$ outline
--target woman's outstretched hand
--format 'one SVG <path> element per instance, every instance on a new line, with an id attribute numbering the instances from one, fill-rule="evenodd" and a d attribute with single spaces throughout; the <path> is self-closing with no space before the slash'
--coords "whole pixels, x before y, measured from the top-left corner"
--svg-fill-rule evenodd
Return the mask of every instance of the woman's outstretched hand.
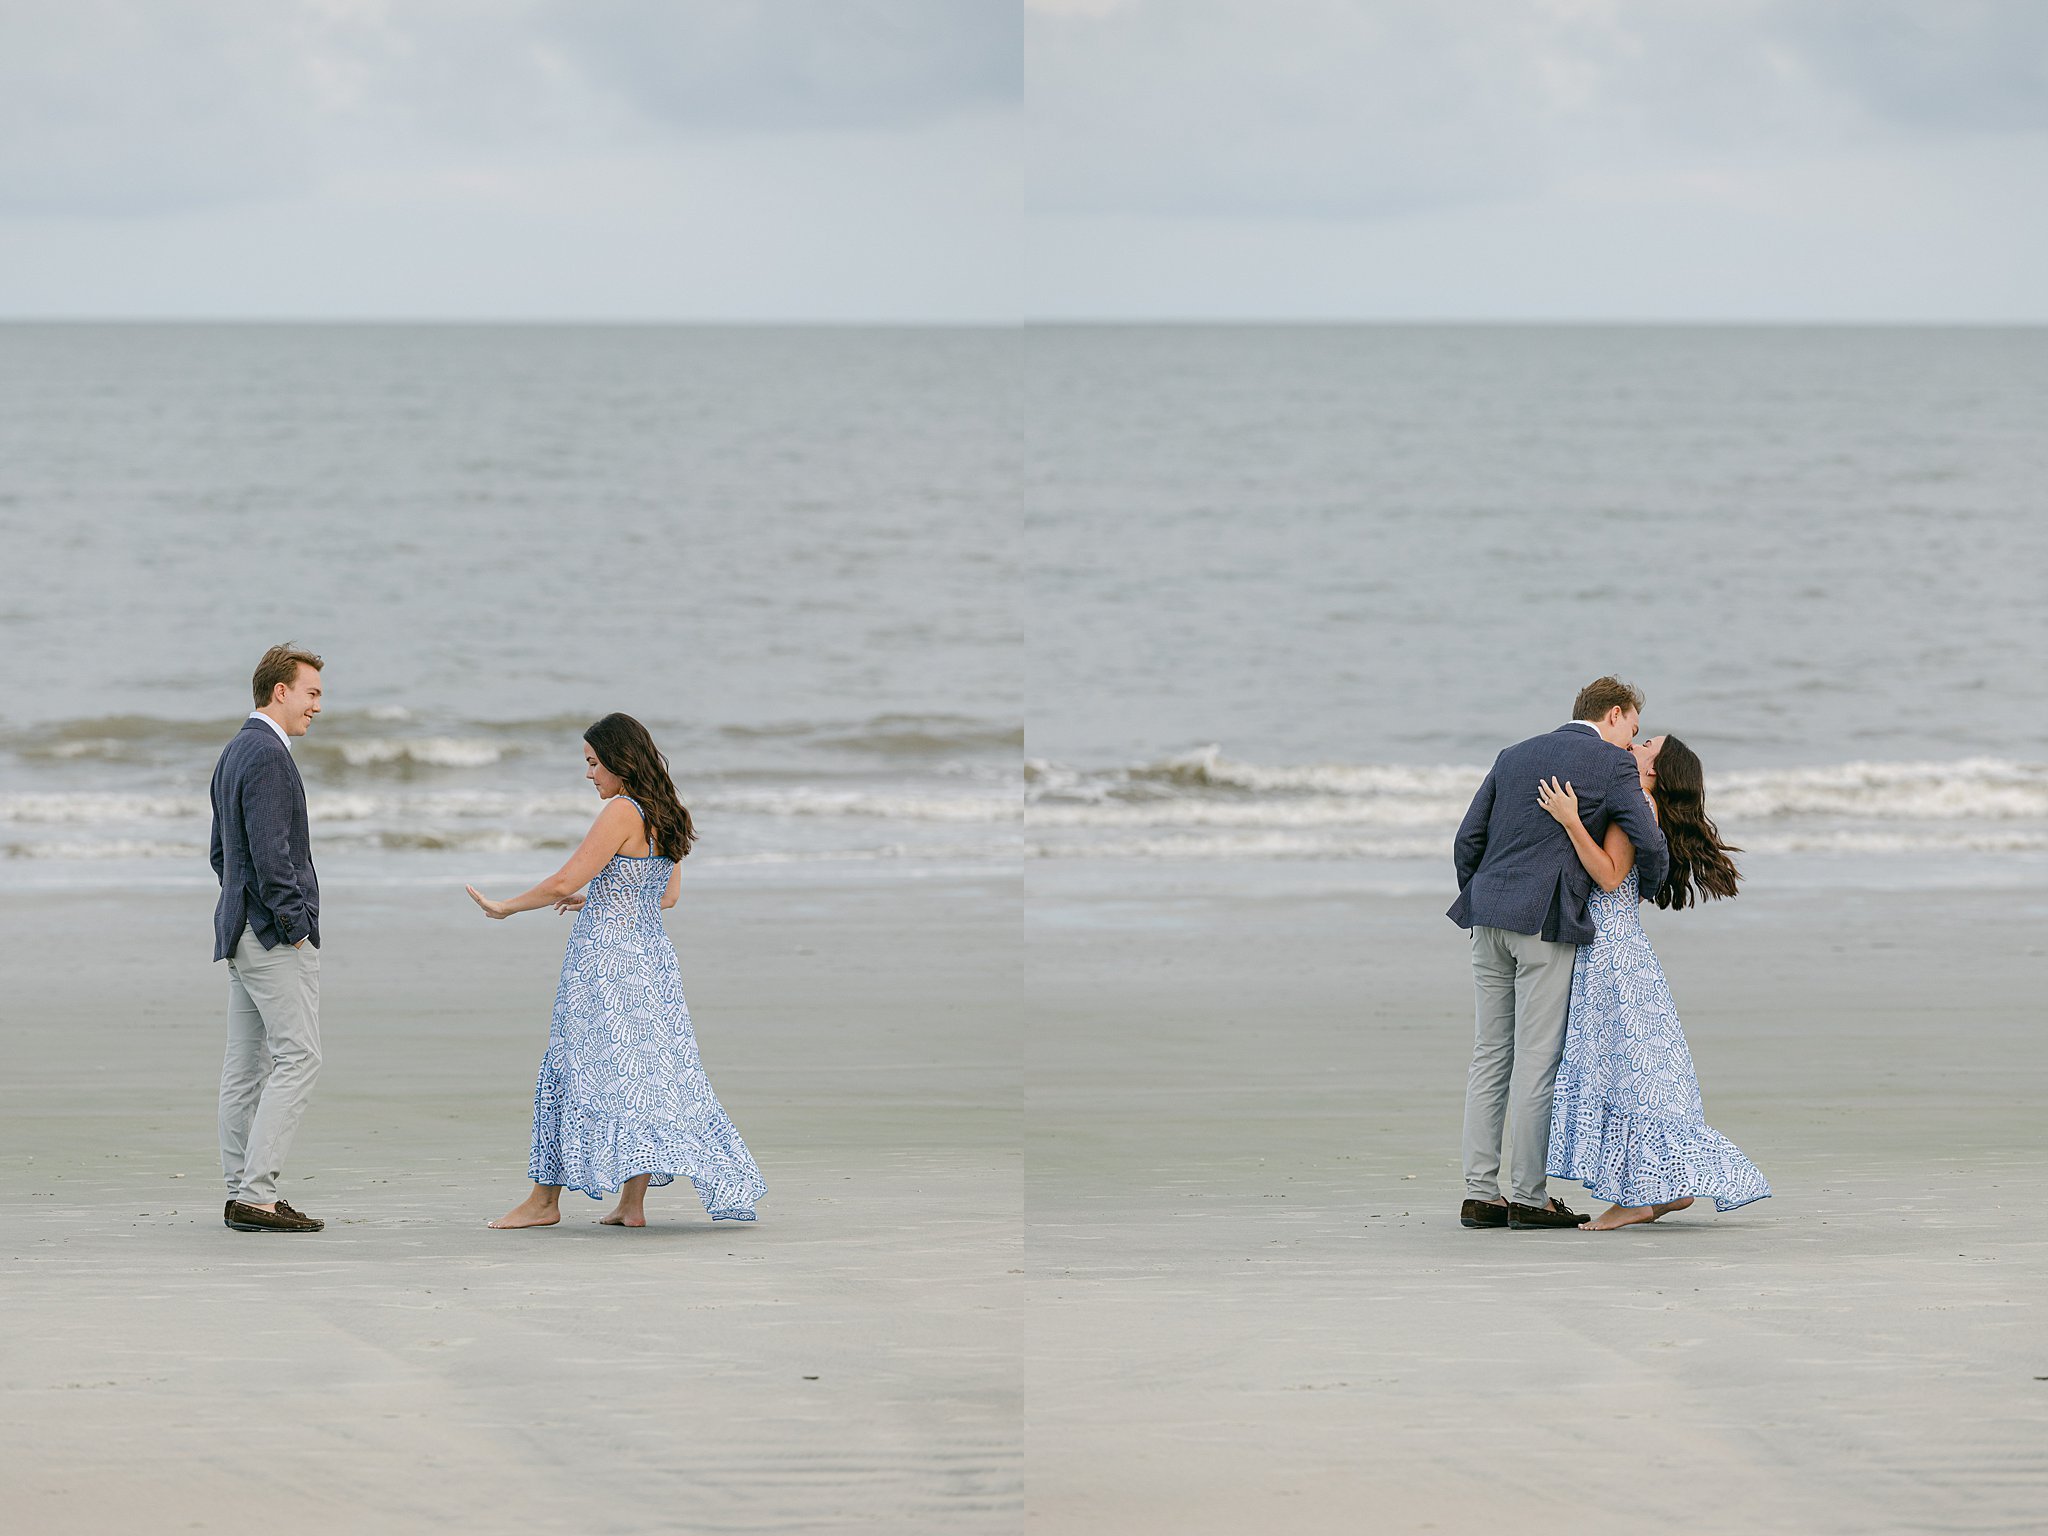
<path id="1" fill-rule="evenodd" d="M 504 904 L 490 900 L 484 896 L 472 885 L 466 885 L 465 889 L 469 895 L 486 914 L 493 919 L 502 920 L 510 915 L 504 908 Z"/>
<path id="2" fill-rule="evenodd" d="M 1571 782 L 1560 784 L 1557 778 L 1553 777 L 1547 781 L 1539 779 L 1537 792 L 1540 806 L 1563 826 L 1578 820 L 1578 803 Z"/>
<path id="3" fill-rule="evenodd" d="M 577 912 L 583 908 L 587 898 L 585 894 L 580 893 L 562 898 L 553 903 L 553 909 L 559 913 Z"/>

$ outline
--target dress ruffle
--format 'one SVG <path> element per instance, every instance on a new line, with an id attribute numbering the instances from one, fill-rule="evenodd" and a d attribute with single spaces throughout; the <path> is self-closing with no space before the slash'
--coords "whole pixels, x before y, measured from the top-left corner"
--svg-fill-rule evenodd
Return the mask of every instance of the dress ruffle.
<path id="1" fill-rule="evenodd" d="M 1594 1124 L 1553 1122 L 1553 1149 L 1562 1147 L 1562 1158 L 1554 1153 L 1549 1173 L 1579 1182 L 1600 1198 L 1625 1207 L 1654 1205 L 1686 1197 L 1711 1198 L 1719 1211 L 1731 1210 L 1769 1196 L 1771 1191 L 1760 1173 L 1728 1138 L 1706 1126 L 1690 1127 L 1656 1115 L 1630 1114 L 1602 1106 Z"/>
<path id="2" fill-rule="evenodd" d="M 690 1178 L 708 1212 L 729 1219 L 739 1210 L 752 1220 L 751 1208 L 765 1187 L 735 1128 L 715 1100 L 702 1111 L 671 1121 L 654 1120 L 639 1111 L 610 1115 L 596 1105 L 602 1096 L 580 1095 L 565 1077 L 566 1064 L 553 1048 L 544 1056 L 537 1085 L 534 1144 L 530 1175 L 534 1182 L 578 1190 L 595 1198 L 615 1192 L 628 1180 L 647 1174 L 650 1188 L 670 1185 L 679 1174 Z"/>

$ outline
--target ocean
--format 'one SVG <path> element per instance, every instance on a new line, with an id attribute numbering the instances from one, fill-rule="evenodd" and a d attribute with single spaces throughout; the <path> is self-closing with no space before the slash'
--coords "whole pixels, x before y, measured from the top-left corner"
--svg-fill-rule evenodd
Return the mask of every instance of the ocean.
<path id="1" fill-rule="evenodd" d="M 1100 860 L 1336 860 L 1446 882 L 1449 836 L 1496 750 L 1564 721 L 1580 685 L 1611 672 L 1645 689 L 1644 733 L 1676 732 L 1702 755 L 1713 813 L 1729 837 L 1785 874 L 1826 882 L 2039 878 L 2048 832 L 2048 329 L 1545 326 L 1056 328 L 1032 333 L 1022 418 L 1034 424 L 1025 528 L 1032 573 L 1027 835 L 1039 855 Z"/>
<path id="2" fill-rule="evenodd" d="M 597 805 L 582 776 L 581 729 L 611 709 L 638 715 L 662 746 L 703 834 L 690 870 L 798 864 L 898 870 L 1018 859 L 1022 745 L 1015 521 L 996 484 L 1012 440 L 987 386 L 1009 353 L 1002 332 L 470 326 L 19 325 L 0 328 L 0 882 L 209 881 L 207 781 L 218 749 L 251 707 L 247 679 L 265 646 L 289 638 L 323 655 L 326 708 L 298 747 L 322 874 L 364 879 L 537 879 L 580 839 Z"/>
<path id="3" fill-rule="evenodd" d="M 372 880 L 538 877 L 579 838 L 593 811 L 578 735 L 612 708 L 650 724 L 704 833 L 692 871 L 825 867 L 880 876 L 1042 859 L 1437 869 L 1469 793 L 1499 746 L 1561 722 L 1580 683 L 1614 671 L 1646 689 L 1645 731 L 1680 733 L 1706 761 L 1710 809 L 1744 849 L 1822 881 L 2032 878 L 2048 857 L 2048 330 L 1729 327 L 1052 327 L 1023 330 L 493 326 L 5 325 L 0 338 L 0 884 L 206 883 L 206 780 L 264 646 L 291 638 L 325 655 L 328 707 L 300 747 L 322 873 Z"/>

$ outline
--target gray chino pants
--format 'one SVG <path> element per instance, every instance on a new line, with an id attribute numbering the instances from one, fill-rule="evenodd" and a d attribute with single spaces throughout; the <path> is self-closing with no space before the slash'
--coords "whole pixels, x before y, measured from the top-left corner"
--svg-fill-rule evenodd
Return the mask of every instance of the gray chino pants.
<path id="1" fill-rule="evenodd" d="M 1546 1164 L 1552 1117 L 1552 1095 L 1564 1043 L 1576 946 L 1477 925 L 1471 931 L 1472 962 L 1477 995 L 1475 1047 L 1468 1078 L 1463 1137 L 1463 1164 L 1467 1196 L 1489 1201 L 1499 1198 L 1504 1131 L 1511 1135 L 1509 1200 L 1538 1207 L 1548 1202 Z"/>
<path id="2" fill-rule="evenodd" d="M 227 963 L 230 981 L 227 1040 L 219 1100 L 219 1131 L 223 1172 L 230 1198 L 267 1205 L 277 1199 L 277 1180 L 321 1063 L 318 1019 L 319 951 L 310 944 L 302 949 L 281 943 L 268 951 L 247 927 Z"/>

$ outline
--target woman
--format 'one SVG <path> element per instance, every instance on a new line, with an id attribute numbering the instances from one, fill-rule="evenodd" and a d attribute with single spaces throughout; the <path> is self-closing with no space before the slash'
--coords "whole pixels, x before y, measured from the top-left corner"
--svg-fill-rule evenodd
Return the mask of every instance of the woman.
<path id="1" fill-rule="evenodd" d="M 605 803 L 584 840 L 559 871 L 519 897 L 496 902 L 467 886 L 478 907 L 495 920 L 546 907 L 576 912 L 538 1081 L 530 1174 L 535 1187 L 525 1200 L 488 1226 L 500 1229 L 555 1225 L 564 1186 L 597 1198 L 618 1190 L 619 1200 L 602 1224 L 642 1228 L 646 1190 L 687 1174 L 713 1219 L 750 1221 L 766 1185 L 703 1073 L 675 954 L 659 915 L 679 898 L 679 863 L 697 834 L 646 727 L 630 716 L 613 712 L 597 722 L 583 736 L 586 775 Z"/>
<path id="2" fill-rule="evenodd" d="M 1547 1172 L 1580 1182 L 1613 1206 L 1586 1225 L 1588 1230 L 1607 1230 L 1656 1220 L 1704 1195 L 1723 1212 L 1770 1195 L 1769 1185 L 1738 1148 L 1706 1124 L 1696 1074 L 1665 977 L 1640 922 L 1633 845 L 1618 825 L 1597 845 L 1582 822 L 1570 784 L 1538 783 L 1539 803 L 1565 828 L 1583 865 L 1600 888 L 1590 901 L 1595 940 L 1579 948 L 1574 966 L 1566 1042 L 1555 1086 Z M 1684 909 L 1698 897 L 1734 897 L 1740 876 L 1704 807 L 1701 761 L 1680 739 L 1666 734 L 1634 747 L 1640 783 L 1670 847 L 1670 873 L 1653 896 L 1659 908 Z"/>

